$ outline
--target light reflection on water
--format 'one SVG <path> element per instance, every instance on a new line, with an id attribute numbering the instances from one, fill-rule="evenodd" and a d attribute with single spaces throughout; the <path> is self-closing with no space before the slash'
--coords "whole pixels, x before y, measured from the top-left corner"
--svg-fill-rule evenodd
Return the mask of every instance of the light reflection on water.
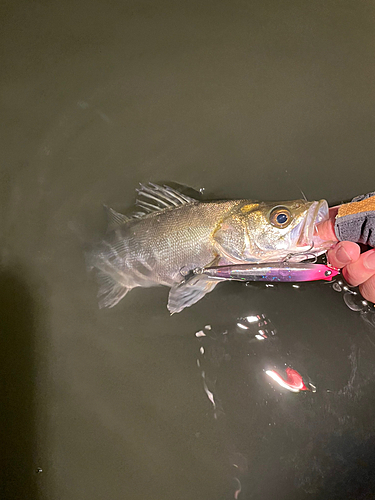
<path id="1" fill-rule="evenodd" d="M 314 435 L 320 435 L 319 423 L 326 418 L 330 431 L 324 429 L 323 434 L 329 437 L 330 433 L 342 436 L 348 433 L 350 439 L 356 442 L 356 438 L 351 435 L 356 418 L 353 406 L 372 386 L 371 381 L 358 377 L 358 369 L 362 346 L 369 340 L 374 345 L 369 336 L 364 334 L 359 344 L 351 343 L 348 358 L 349 376 L 346 385 L 340 388 L 330 386 L 329 377 L 322 378 L 319 374 L 311 378 L 308 368 L 297 348 L 291 351 L 283 341 L 286 332 L 279 331 L 272 319 L 263 313 L 251 310 L 231 319 L 224 325 L 207 324 L 195 333 L 198 349 L 196 364 L 201 373 L 203 389 L 211 405 L 212 417 L 221 430 L 222 442 L 232 473 L 233 488 L 232 493 L 234 499 L 248 498 L 249 492 L 254 489 L 253 479 L 254 463 L 261 462 L 262 447 L 267 446 L 276 450 L 274 464 L 278 466 L 278 446 L 285 446 L 282 440 L 298 441 L 303 434 L 308 450 L 305 461 L 294 469 L 294 486 L 304 494 L 318 493 L 323 483 L 324 466 L 314 454 L 327 454 L 329 464 L 326 468 L 330 474 L 334 466 L 337 443 L 323 443 L 319 437 L 314 445 Z M 359 293 L 339 281 L 330 285 L 337 291 L 343 293 L 344 302 L 352 311 L 357 312 L 373 329 L 375 316 L 373 307 L 361 298 Z M 288 450 L 288 444 L 279 458 L 286 463 L 281 465 L 281 472 L 291 466 L 296 459 L 300 460 L 300 448 Z M 254 444 L 247 434 L 248 429 L 257 430 L 261 442 Z M 250 421 L 246 422 L 246 412 L 250 407 L 259 409 L 247 413 Z M 332 360 L 332 371 L 340 369 Z M 348 295 L 353 302 L 348 304 Z M 319 359 L 318 364 L 327 361 Z M 250 448 L 245 442 L 252 442 Z"/>
<path id="2" fill-rule="evenodd" d="M 248 461 L 245 455 L 238 450 L 228 434 L 228 425 L 225 408 L 218 388 L 220 377 L 220 370 L 222 366 L 232 361 L 231 348 L 231 343 L 239 343 L 244 353 L 248 356 L 257 354 L 257 349 L 251 349 L 252 345 L 257 347 L 261 341 L 272 342 L 277 334 L 276 328 L 270 319 L 263 313 L 256 314 L 252 313 L 235 319 L 228 329 L 216 330 L 210 325 L 206 325 L 200 330 L 195 333 L 199 346 L 197 361 L 197 366 L 201 373 L 203 388 L 206 395 L 212 406 L 213 419 L 220 422 L 223 435 L 223 441 L 227 449 L 229 462 L 233 470 L 233 496 L 235 500 L 241 498 L 243 475 L 248 471 Z M 272 384 L 275 392 L 277 385 L 293 392 L 299 392 L 307 389 L 300 374 L 285 363 L 276 365 L 269 361 L 259 372 L 261 376 L 258 380 L 259 385 L 264 389 L 264 403 L 267 404 L 267 392 Z M 287 376 L 287 381 L 283 380 L 279 373 L 284 372 Z M 267 376 L 272 378 L 274 385 L 267 380 Z M 311 390 L 315 391 L 315 386 L 310 382 Z M 290 376 L 294 376 L 294 380 L 289 380 Z"/>
<path id="3" fill-rule="evenodd" d="M 365 323 L 375 328 L 375 305 L 369 302 L 362 297 L 357 287 L 351 287 L 343 280 L 338 279 L 332 284 L 332 288 L 336 291 L 342 294 L 344 302 L 349 309 L 356 312 L 360 312 L 360 316 L 365 322 Z"/>

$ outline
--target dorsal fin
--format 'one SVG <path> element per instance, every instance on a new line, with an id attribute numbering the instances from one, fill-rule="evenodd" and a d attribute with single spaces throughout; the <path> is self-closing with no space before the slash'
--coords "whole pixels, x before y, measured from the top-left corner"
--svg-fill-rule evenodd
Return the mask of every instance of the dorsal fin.
<path id="1" fill-rule="evenodd" d="M 196 202 L 197 200 L 187 196 L 176 190 L 166 185 L 162 186 L 153 183 L 149 183 L 146 185 L 140 184 L 140 188 L 137 189 L 138 197 L 136 201 L 136 205 L 141 208 L 145 215 L 152 212 L 157 212 L 169 208 L 177 207 L 183 205 Z M 140 212 L 134 216 L 138 217 L 143 213 Z"/>
<path id="2" fill-rule="evenodd" d="M 123 224 L 128 222 L 133 219 L 140 219 L 151 213 L 159 212 L 168 208 L 172 208 L 191 203 L 197 202 L 197 200 L 186 195 L 166 185 L 162 186 L 153 183 L 149 183 L 146 185 L 140 184 L 140 188 L 137 189 L 138 197 L 135 204 L 141 209 L 129 215 L 124 215 L 105 205 L 104 206 L 108 224 L 107 231 L 111 231 Z"/>
<path id="3" fill-rule="evenodd" d="M 107 220 L 107 231 L 110 231 L 114 229 L 118 226 L 123 224 L 132 219 L 124 215 L 117 212 L 113 209 L 105 205 L 104 204 L 104 209 L 106 214 Z"/>

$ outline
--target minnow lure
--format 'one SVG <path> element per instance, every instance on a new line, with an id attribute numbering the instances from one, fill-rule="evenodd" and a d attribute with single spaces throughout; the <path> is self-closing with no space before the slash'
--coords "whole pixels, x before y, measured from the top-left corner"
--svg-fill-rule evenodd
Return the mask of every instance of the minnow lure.
<path id="1" fill-rule="evenodd" d="M 303 263 L 294 263 L 286 261 L 282 262 L 231 265 L 202 268 L 197 268 L 193 270 L 193 276 L 205 276 L 215 280 L 229 280 L 249 282 L 253 281 L 274 282 L 300 282 L 322 280 L 330 281 L 341 272 L 337 269 L 324 264 L 318 264 L 309 262 Z"/>

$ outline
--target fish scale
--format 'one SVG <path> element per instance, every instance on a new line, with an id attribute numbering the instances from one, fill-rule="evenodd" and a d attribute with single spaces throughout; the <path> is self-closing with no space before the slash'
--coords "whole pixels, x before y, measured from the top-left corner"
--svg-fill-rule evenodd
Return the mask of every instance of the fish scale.
<path id="1" fill-rule="evenodd" d="M 193 203 L 154 214 L 135 221 L 116 230 L 111 246 L 116 248 L 116 243 L 122 245 L 122 250 L 119 256 L 122 268 L 131 274 L 140 265 L 148 264 L 152 266 L 154 273 L 150 285 L 143 286 L 164 285 L 171 286 L 182 279 L 181 270 L 184 266 L 192 269 L 197 266 L 211 263 L 215 257 L 215 251 L 211 236 L 217 226 L 220 215 L 228 212 L 233 206 L 235 202 L 225 202 L 221 203 Z M 107 246 L 108 252 L 102 252 L 103 260 L 110 259 L 112 255 L 111 249 Z M 140 282 L 138 285 L 135 278 L 133 286 L 142 286 Z M 127 242 L 125 247 L 123 241 Z"/>

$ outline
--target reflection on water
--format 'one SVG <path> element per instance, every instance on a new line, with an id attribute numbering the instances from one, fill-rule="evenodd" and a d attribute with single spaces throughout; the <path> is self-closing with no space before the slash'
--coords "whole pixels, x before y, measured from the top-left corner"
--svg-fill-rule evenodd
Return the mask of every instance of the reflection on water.
<path id="1" fill-rule="evenodd" d="M 292 392 L 299 393 L 297 392 L 309 390 L 305 385 L 303 379 L 299 373 L 288 366 L 285 370 L 286 375 L 285 379 L 275 370 L 266 370 L 266 374 L 272 379 L 280 386 Z M 316 388 L 312 385 L 315 393 Z"/>
<path id="2" fill-rule="evenodd" d="M 198 343 L 197 366 L 201 373 L 203 389 L 212 407 L 212 416 L 221 433 L 221 444 L 228 458 L 228 465 L 232 470 L 232 498 L 260 498 L 254 492 L 267 496 L 267 487 L 254 477 L 254 470 L 260 472 L 259 466 L 267 455 L 268 468 L 272 470 L 273 482 L 280 482 L 281 489 L 291 480 L 303 498 L 313 493 L 317 494 L 325 488 L 327 479 L 333 472 L 337 462 L 351 460 L 345 453 L 340 458 L 338 449 L 339 443 L 331 436 L 340 436 L 355 447 L 364 447 L 363 453 L 367 454 L 372 438 L 373 424 L 367 430 L 363 441 L 363 431 L 352 432 L 357 418 L 356 402 L 368 397 L 373 401 L 372 381 L 360 375 L 359 366 L 364 363 L 361 353 L 366 341 L 366 335 L 348 346 L 348 354 L 341 359 L 348 374 L 347 382 L 338 388 L 333 382 L 336 370 L 344 368 L 328 352 L 324 359 L 316 357 L 314 350 L 310 349 L 312 363 L 306 362 L 306 355 L 299 345 L 290 350 L 285 332 L 276 327 L 272 319 L 262 312 L 247 311 L 242 316 L 232 316 L 228 311 L 228 321 L 223 325 L 207 324 L 194 334 Z M 366 310 L 359 309 L 363 318 L 375 317 L 363 299 L 339 281 L 334 288 L 342 287 L 344 293 L 354 297 Z M 314 364 L 318 367 L 325 364 L 328 372 L 323 377 L 316 369 L 309 370 Z M 301 441 L 306 448 L 305 457 L 301 459 Z M 256 434 L 249 436 L 248 429 L 256 430 Z"/>
<path id="3" fill-rule="evenodd" d="M 351 287 L 341 279 L 342 280 L 338 280 L 332 284 L 332 288 L 336 291 L 342 293 L 344 302 L 350 310 L 360 313 L 360 317 L 369 325 L 372 327 L 375 327 L 375 305 L 369 302 L 362 297 L 357 287 Z"/>
<path id="4" fill-rule="evenodd" d="M 197 365 L 201 372 L 203 387 L 205 393 L 213 408 L 213 417 L 216 421 L 220 420 L 223 442 L 227 448 L 228 458 L 233 469 L 233 499 L 239 499 L 242 491 L 242 476 L 248 471 L 248 460 L 236 447 L 228 432 L 228 422 L 223 397 L 220 393 L 221 369 L 227 364 L 233 362 L 232 348 L 236 344 L 241 347 L 241 351 L 248 356 L 255 356 L 261 352 L 256 348 L 261 345 L 262 350 L 265 344 L 263 340 L 269 343 L 274 341 L 277 332 L 271 320 L 263 313 L 242 316 L 234 319 L 234 321 L 228 324 L 228 328 L 221 330 L 216 330 L 210 325 L 205 325 L 203 329 L 196 332 L 195 336 L 199 343 L 199 352 L 197 360 Z M 277 369 L 267 369 L 272 366 L 271 358 L 277 364 L 277 358 L 271 356 L 257 373 L 261 377 L 257 377 L 258 383 L 264 390 L 265 404 L 267 404 L 267 394 L 272 384 L 267 383 L 267 375 L 275 382 L 274 389 L 277 384 L 282 388 L 295 392 L 308 390 L 300 374 L 289 366 L 285 367 L 285 363 L 279 363 Z M 283 371 L 287 374 L 285 381 L 279 373 Z M 315 392 L 315 386 L 310 383 L 311 389 Z"/>

